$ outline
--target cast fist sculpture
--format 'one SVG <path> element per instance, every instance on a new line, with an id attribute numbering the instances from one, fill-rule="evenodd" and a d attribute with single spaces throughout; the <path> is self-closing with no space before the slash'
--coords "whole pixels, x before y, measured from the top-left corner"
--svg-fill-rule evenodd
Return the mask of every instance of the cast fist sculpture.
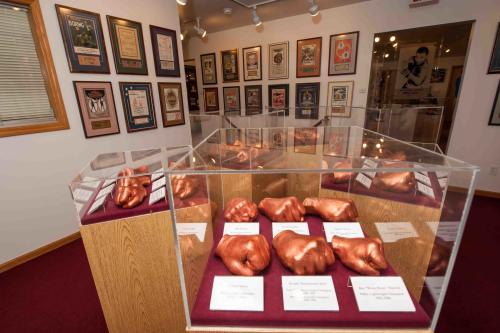
<path id="1" fill-rule="evenodd" d="M 142 166 L 136 169 L 124 168 L 118 173 L 118 177 L 116 184 L 114 199 L 115 204 L 124 208 L 132 208 L 142 203 L 142 202 L 148 193 L 145 187 L 151 184 L 150 176 L 146 175 L 140 176 L 133 176 L 139 174 L 143 174 L 148 172 L 148 166 Z"/>
<path id="2" fill-rule="evenodd" d="M 378 238 L 347 238 L 336 236 L 332 237 L 332 247 L 334 252 L 343 264 L 353 270 L 361 274 L 366 275 L 376 276 L 380 275 L 380 271 L 386 269 L 388 266 L 387 262 L 384 256 L 383 246 L 382 241 Z"/>
<path id="3" fill-rule="evenodd" d="M 373 184 L 379 188 L 385 190 L 398 193 L 404 193 L 409 192 L 415 189 L 415 185 L 416 183 L 414 173 L 409 171 L 403 172 L 378 172 L 373 180 Z M 405 162 L 404 164 L 398 163 L 392 163 L 391 166 L 404 168 L 410 167 Z"/>
<path id="4" fill-rule="evenodd" d="M 344 161 L 338 162 L 333 165 L 334 172 L 330 175 L 330 179 L 336 184 L 345 183 L 349 182 L 353 174 L 352 172 L 348 171 L 335 171 L 335 169 L 351 169 L 352 167 L 352 161 L 348 160 Z"/>
<path id="5" fill-rule="evenodd" d="M 311 275 L 324 273 L 328 266 L 332 265 L 335 260 L 333 251 L 324 238 L 316 236 L 301 235 L 289 230 L 284 230 L 276 235 L 273 240 L 272 244 L 276 252 L 281 263 L 286 267 L 298 275 Z"/>
<path id="6" fill-rule="evenodd" d="M 228 201 L 224 210 L 224 215 L 225 221 L 234 222 L 250 222 L 255 220 L 258 214 L 258 210 L 256 204 L 246 199 L 239 197 L 235 197 Z"/>
<path id="7" fill-rule="evenodd" d="M 321 216 L 323 220 L 327 221 L 336 222 L 345 222 L 354 221 L 358 217 L 358 213 L 355 205 L 353 201 L 349 199 L 331 198 L 319 198 L 316 197 L 312 198 L 306 198 L 303 202 L 303 206 L 305 207 L 307 214 L 317 215 Z"/>
<path id="8" fill-rule="evenodd" d="M 269 265 L 271 258 L 270 248 L 268 243 L 263 235 L 224 235 L 216 248 L 215 255 L 221 258 L 227 269 L 233 274 L 238 275 L 252 276 L 257 274 L 263 270 Z"/>
<path id="9" fill-rule="evenodd" d="M 174 197 L 181 199 L 185 199 L 191 197 L 197 190 L 199 186 L 199 181 L 195 176 L 181 175 L 173 175 L 171 178 L 172 189 Z"/>
<path id="10" fill-rule="evenodd" d="M 258 207 L 261 212 L 274 222 L 299 221 L 304 221 L 305 209 L 301 202 L 294 196 L 279 198 L 265 198 L 259 203 Z"/>

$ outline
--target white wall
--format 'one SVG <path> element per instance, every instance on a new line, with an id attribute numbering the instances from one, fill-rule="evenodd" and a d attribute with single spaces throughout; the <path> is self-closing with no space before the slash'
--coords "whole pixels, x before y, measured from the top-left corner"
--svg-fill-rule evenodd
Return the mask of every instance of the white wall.
<path id="1" fill-rule="evenodd" d="M 160 78 L 155 76 L 152 48 L 150 40 L 149 24 L 155 25 L 180 31 L 176 1 L 172 0 L 149 0 L 145 1 L 129 0 L 77 0 L 41 0 L 41 6 L 50 45 L 71 129 L 62 131 L 12 137 L 0 138 L 0 263 L 4 262 L 68 235 L 78 230 L 78 223 L 68 187 L 70 181 L 84 165 L 99 153 L 152 147 L 190 144 L 189 125 L 172 127 L 166 129 L 162 127 L 159 98 L 156 82 L 185 82 L 183 68 L 181 78 Z M 54 5 L 56 3 L 100 13 L 112 75 L 70 74 Z M 85 139 L 72 82 L 74 80 L 83 80 L 112 81 L 121 134 L 89 139 Z M 149 76 L 116 75 L 106 19 L 107 14 L 141 22 L 142 24 Z M 152 82 L 158 129 L 128 134 L 126 128 L 118 84 L 118 81 Z M 187 104 L 185 84 L 183 84 L 184 107 L 187 122 Z M 180 38 L 178 39 L 180 63 L 184 64 Z"/>
<path id="2" fill-rule="evenodd" d="M 263 82 L 254 81 L 248 84 L 263 84 L 263 103 L 267 106 L 267 84 L 290 82 L 290 105 L 294 107 L 296 82 L 321 82 L 320 104 L 326 105 L 328 82 L 334 80 L 355 80 L 355 92 L 353 98 L 353 106 L 365 106 L 369 81 L 373 39 L 375 33 L 469 20 L 476 20 L 473 30 L 469 56 L 463 81 L 461 94 L 448 153 L 452 156 L 480 166 L 482 170 L 478 185 L 480 189 L 500 192 L 500 176 L 488 176 L 489 166 L 500 166 L 500 151 L 496 145 L 500 140 L 500 128 L 487 125 L 500 75 L 486 75 L 497 27 L 500 20 L 500 0 L 440 0 L 437 5 L 412 9 L 408 8 L 408 1 L 400 0 L 373 0 L 321 11 L 321 19 L 313 19 L 307 14 L 282 19 L 264 23 L 262 31 L 256 31 L 255 26 L 247 26 L 211 34 L 203 41 L 195 37 L 186 42 L 184 48 L 185 58 L 196 58 L 200 89 L 202 94 L 201 75 L 199 68 L 199 54 L 216 52 L 218 73 L 220 105 L 222 109 L 222 87 L 235 84 L 221 84 L 221 74 L 220 51 L 224 49 L 239 48 L 241 70 L 241 48 L 258 45 L 263 46 Z M 351 31 L 360 31 L 358 55 L 357 74 L 332 77 L 328 77 L 328 47 L 330 35 Z M 316 37 L 323 36 L 322 65 L 322 78 L 295 79 L 296 40 L 304 38 Z M 282 41 L 290 41 L 290 80 L 267 81 L 267 44 Z M 243 104 L 243 88 L 245 84 L 242 80 L 240 84 Z M 202 107 L 203 99 L 201 94 L 200 103 Z"/>

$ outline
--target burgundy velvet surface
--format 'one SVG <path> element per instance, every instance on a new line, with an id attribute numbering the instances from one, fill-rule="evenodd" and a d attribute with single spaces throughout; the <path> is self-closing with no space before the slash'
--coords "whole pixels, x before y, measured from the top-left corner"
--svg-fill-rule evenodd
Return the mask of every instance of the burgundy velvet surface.
<path id="1" fill-rule="evenodd" d="M 116 206 L 113 199 L 114 191 L 108 195 L 103 205 L 97 210 L 90 214 L 88 212 L 99 192 L 100 188 L 94 193 L 89 205 L 85 207 L 85 213 L 81 219 L 81 224 L 86 225 L 119 219 L 167 210 L 169 209 L 169 204 L 167 199 L 168 193 L 166 197 L 151 205 L 149 205 L 149 197 L 152 188 L 152 184 L 147 187 L 148 196 L 146 196 L 141 204 L 135 207 L 129 209 Z M 200 186 L 194 195 L 186 199 L 182 200 L 175 198 L 175 208 L 182 208 L 207 203 L 208 199 L 205 177 L 201 176 L 197 176 L 200 181 Z"/>
<path id="2" fill-rule="evenodd" d="M 220 259 L 214 256 L 214 251 L 223 232 L 223 219 L 219 217 L 214 235 L 215 240 L 199 291 L 196 302 L 191 314 L 192 325 L 206 325 L 278 327 L 317 327 L 334 328 L 338 327 L 365 328 L 384 328 L 388 327 L 407 328 L 424 328 L 429 326 L 430 322 L 429 318 L 419 304 L 414 301 L 416 312 L 412 313 L 377 313 L 359 312 L 357 306 L 352 288 L 349 285 L 349 277 L 359 275 L 341 264 L 338 260 L 324 273 L 332 276 L 340 308 L 339 312 L 283 311 L 281 275 L 294 275 L 282 266 L 273 249 L 270 266 L 263 272 L 264 280 L 264 312 L 213 311 L 209 310 L 213 281 L 215 275 L 231 275 Z M 313 216 L 306 216 L 310 234 L 325 237 L 321 219 Z M 265 217 L 260 215 L 258 219 L 260 226 L 260 233 L 266 237 L 270 244 L 272 240 L 272 223 Z M 390 267 L 382 275 L 386 276 L 397 275 Z"/>
<path id="3" fill-rule="evenodd" d="M 272 150 L 268 152 L 261 155 L 256 158 L 242 163 L 237 162 L 236 152 L 233 157 L 229 157 L 222 161 L 222 167 L 229 169 L 240 170 L 249 170 L 256 169 L 259 167 L 265 166 L 275 159 L 283 154 L 283 150 Z"/>
<path id="4" fill-rule="evenodd" d="M 349 192 L 356 194 L 371 196 L 383 199 L 403 202 L 412 204 L 428 206 L 429 207 L 440 208 L 443 196 L 443 192 L 440 187 L 436 174 L 432 172 L 428 172 L 432 187 L 435 195 L 435 199 L 432 198 L 423 194 L 415 187 L 414 191 L 406 193 L 396 193 L 380 189 L 373 185 L 368 189 L 357 181 L 355 180 L 356 174 L 352 176 L 349 183 L 337 184 L 335 183 L 324 174 L 323 177 L 321 186 L 323 188 L 345 192 Z"/>

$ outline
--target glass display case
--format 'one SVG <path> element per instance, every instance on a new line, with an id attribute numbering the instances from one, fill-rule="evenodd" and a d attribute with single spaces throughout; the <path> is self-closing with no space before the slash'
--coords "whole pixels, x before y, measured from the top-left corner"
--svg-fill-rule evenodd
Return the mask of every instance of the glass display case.
<path id="1" fill-rule="evenodd" d="M 166 170 L 168 199 L 177 243 L 177 255 L 187 327 L 193 330 L 242 329 L 264 330 L 271 328 L 435 329 L 470 206 L 478 167 L 444 155 L 434 145 L 406 143 L 356 126 L 344 127 L 311 127 L 230 128 L 217 130 Z M 195 217 L 185 212 L 180 195 L 187 199 L 204 195 L 210 209 Z"/>

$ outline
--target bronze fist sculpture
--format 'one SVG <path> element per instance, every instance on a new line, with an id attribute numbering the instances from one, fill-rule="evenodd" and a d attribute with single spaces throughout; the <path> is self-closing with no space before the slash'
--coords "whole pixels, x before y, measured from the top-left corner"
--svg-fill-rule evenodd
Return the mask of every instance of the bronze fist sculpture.
<path id="1" fill-rule="evenodd" d="M 263 270 L 269 265 L 271 258 L 270 248 L 268 243 L 263 235 L 224 235 L 216 248 L 215 255 L 221 258 L 227 269 L 233 274 L 238 275 L 252 276 L 257 274 Z"/>
<path id="2" fill-rule="evenodd" d="M 271 221 L 276 222 L 299 221 L 304 221 L 305 209 L 301 202 L 294 196 L 279 198 L 265 198 L 259 203 L 258 207 L 261 212 L 268 217 Z"/>
<path id="3" fill-rule="evenodd" d="M 351 169 L 352 167 L 352 161 L 348 160 L 344 161 L 338 162 L 333 165 L 334 172 L 330 175 L 330 179 L 336 184 L 345 183 L 349 182 L 353 174 L 352 172 L 348 171 L 335 171 L 335 169 Z"/>
<path id="4" fill-rule="evenodd" d="M 116 185 L 114 199 L 115 204 L 124 208 L 132 208 L 142 203 L 142 202 L 148 193 L 145 187 L 151 184 L 150 176 L 146 175 L 138 176 L 133 175 L 148 173 L 148 166 L 142 166 L 136 169 L 124 168 L 118 174 L 119 179 L 116 181 Z"/>
<path id="5" fill-rule="evenodd" d="M 353 201 L 349 199 L 331 198 L 307 198 L 302 202 L 306 210 L 307 214 L 317 215 L 321 216 L 323 220 L 327 221 L 336 222 L 346 222 L 353 221 L 357 218 L 358 214 L 357 210 Z"/>
<path id="6" fill-rule="evenodd" d="M 380 275 L 380 270 L 385 270 L 388 266 L 387 262 L 384 256 L 382 241 L 378 238 L 347 238 L 336 236 L 332 237 L 332 247 L 334 252 L 343 264 L 353 270 L 361 274 L 366 275 L 376 276 Z"/>
<path id="7" fill-rule="evenodd" d="M 409 192 L 415 189 L 416 183 L 414 173 L 409 171 L 401 172 L 389 172 L 378 172 L 373 180 L 373 185 L 381 189 L 393 192 L 400 193 L 404 193 Z M 396 163 L 389 164 L 393 167 L 397 167 L 406 168 L 410 166 L 406 163 L 402 164 L 399 161 L 396 165 Z"/>
<path id="8" fill-rule="evenodd" d="M 281 263 L 286 267 L 298 275 L 311 275 L 324 273 L 328 267 L 334 263 L 335 259 L 332 250 L 324 238 L 315 236 L 301 235 L 289 230 L 285 230 L 276 235 L 273 240 L 272 244 L 276 252 Z"/>
<path id="9" fill-rule="evenodd" d="M 192 196 L 197 190 L 199 186 L 199 181 L 195 176 L 181 175 L 173 175 L 171 178 L 172 189 L 174 197 L 181 199 L 185 199 Z"/>
<path id="10" fill-rule="evenodd" d="M 232 222 L 249 222 L 253 221 L 257 218 L 258 214 L 258 210 L 256 204 L 243 198 L 237 197 L 228 201 L 224 210 L 224 215 L 225 221 Z"/>

